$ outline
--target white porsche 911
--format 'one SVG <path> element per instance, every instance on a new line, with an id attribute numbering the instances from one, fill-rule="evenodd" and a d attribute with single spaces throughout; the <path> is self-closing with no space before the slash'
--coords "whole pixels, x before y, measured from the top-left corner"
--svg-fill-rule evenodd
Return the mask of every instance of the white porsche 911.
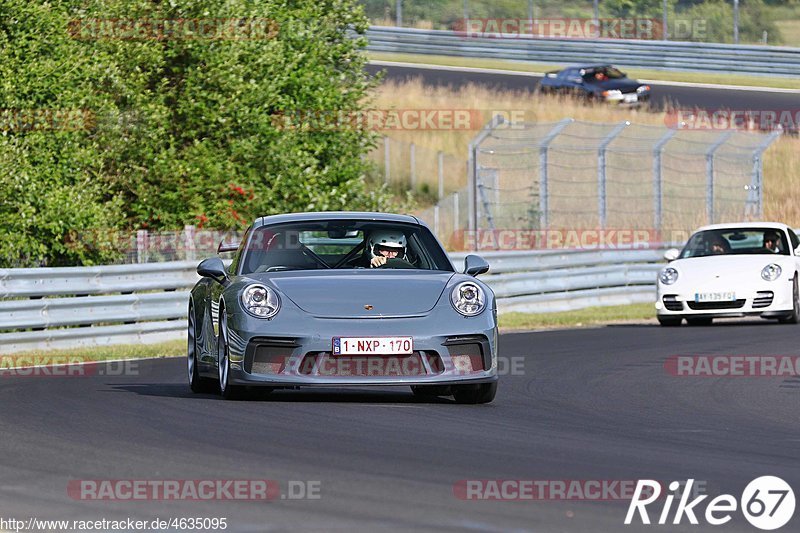
<path id="1" fill-rule="evenodd" d="M 691 325 L 709 325 L 714 318 L 752 316 L 796 324 L 800 316 L 800 299 L 798 295 L 798 273 L 800 269 L 800 239 L 789 226 L 778 223 L 739 223 L 702 226 L 691 236 L 682 250 L 670 249 L 664 255 L 670 263 L 659 272 L 656 307 L 658 321 L 663 326 L 679 326 L 684 318 Z"/>

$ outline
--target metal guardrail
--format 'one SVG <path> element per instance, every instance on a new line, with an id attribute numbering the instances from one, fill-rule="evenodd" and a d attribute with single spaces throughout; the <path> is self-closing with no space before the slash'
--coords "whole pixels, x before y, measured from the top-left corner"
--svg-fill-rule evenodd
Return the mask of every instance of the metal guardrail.
<path id="1" fill-rule="evenodd" d="M 69 268 L 0 269 L 0 353 L 125 343 L 145 343 L 177 338 L 185 334 L 189 288 L 198 280 L 195 261 Z M 652 301 L 656 277 L 663 250 L 649 249 L 631 250 L 545 250 L 518 252 L 487 252 L 482 255 L 493 265 L 491 273 L 481 278 L 491 286 L 497 295 L 499 311 L 545 312 L 586 307 Z M 454 253 L 450 255 L 456 267 L 460 268 L 467 253 Z"/>
<path id="2" fill-rule="evenodd" d="M 710 72 L 733 71 L 737 73 L 763 75 L 796 76 L 800 65 L 800 48 L 751 45 L 639 40 L 532 38 L 486 38 L 474 37 L 462 32 L 376 26 L 371 26 L 366 33 L 369 51 L 380 52 L 486 58 L 547 63 L 586 63 L 599 62 L 654 69 Z"/>

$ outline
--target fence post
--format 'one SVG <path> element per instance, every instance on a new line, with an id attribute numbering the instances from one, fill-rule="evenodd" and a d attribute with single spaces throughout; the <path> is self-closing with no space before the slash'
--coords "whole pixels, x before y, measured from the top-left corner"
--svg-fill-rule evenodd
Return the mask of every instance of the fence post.
<path id="1" fill-rule="evenodd" d="M 410 186 L 412 190 L 416 190 L 416 156 L 415 143 L 411 142 L 410 145 Z"/>
<path id="2" fill-rule="evenodd" d="M 677 129 L 670 129 L 658 140 L 653 149 L 653 189 L 654 211 L 654 229 L 661 231 L 663 218 L 662 158 L 662 154 L 666 144 L 676 135 Z"/>
<path id="3" fill-rule="evenodd" d="M 195 240 L 196 230 L 195 226 L 191 225 L 184 225 L 184 232 L 185 260 L 192 260 L 192 261 L 196 259 L 196 253 Z"/>
<path id="4" fill-rule="evenodd" d="M 147 230 L 137 230 L 136 243 L 137 241 L 137 263 L 146 263 L 148 259 L 149 237 Z"/>
<path id="5" fill-rule="evenodd" d="M 472 231 L 477 229 L 477 187 L 478 171 L 479 167 L 478 162 L 478 156 L 480 145 L 487 137 L 491 135 L 492 131 L 504 122 L 503 115 L 495 115 L 469 144 L 468 153 L 468 184 L 467 188 L 468 196 L 468 229 Z"/>
<path id="6" fill-rule="evenodd" d="M 459 214 L 460 203 L 459 192 L 453 192 L 453 225 L 454 231 L 460 230 L 460 212 Z"/>
<path id="7" fill-rule="evenodd" d="M 628 120 L 616 125 L 612 130 L 601 142 L 598 149 L 598 212 L 599 226 L 604 229 L 606 225 L 606 167 L 606 150 L 608 146 L 622 131 L 626 127 L 631 124 Z"/>
<path id="8" fill-rule="evenodd" d="M 390 182 L 390 141 L 388 136 L 383 136 L 384 144 L 384 183 L 387 184 Z"/>
<path id="9" fill-rule="evenodd" d="M 443 170 L 444 162 L 444 155 L 442 151 L 439 151 L 437 155 L 438 175 L 438 202 L 441 202 L 444 196 L 444 168 Z"/>
<path id="10" fill-rule="evenodd" d="M 710 147 L 706 153 L 706 201 L 707 223 L 714 224 L 714 155 L 717 149 L 721 146 L 733 135 L 733 131 L 727 131 L 720 135 L 714 143 Z"/>
<path id="11" fill-rule="evenodd" d="M 396 0 L 396 24 L 397 28 L 402 27 L 403 23 L 402 6 L 402 0 Z"/>
<path id="12" fill-rule="evenodd" d="M 437 237 L 441 240 L 440 231 L 440 207 L 437 203 L 434 207 L 434 232 Z"/>
<path id="13" fill-rule="evenodd" d="M 747 187 L 748 193 L 748 198 L 747 203 L 751 206 L 755 205 L 755 218 L 763 218 L 763 161 L 762 156 L 765 150 L 781 135 L 781 131 L 773 131 L 756 149 L 753 154 L 753 165 L 751 177 L 751 184 Z"/>
<path id="14" fill-rule="evenodd" d="M 564 128 L 575 120 L 571 118 L 567 118 L 558 122 L 545 136 L 538 145 L 539 151 L 539 229 L 546 229 L 549 224 L 549 194 L 548 171 L 548 151 L 551 143 L 561 132 Z"/>

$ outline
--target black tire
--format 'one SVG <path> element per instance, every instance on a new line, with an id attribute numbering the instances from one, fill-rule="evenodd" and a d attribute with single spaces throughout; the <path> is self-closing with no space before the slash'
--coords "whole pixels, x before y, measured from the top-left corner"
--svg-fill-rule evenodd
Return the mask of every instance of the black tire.
<path id="1" fill-rule="evenodd" d="M 454 399 L 461 404 L 480 404 L 489 403 L 493 401 L 495 397 L 497 389 L 497 382 L 489 383 L 471 385 L 462 385 L 452 387 Z"/>
<path id="2" fill-rule="evenodd" d="M 713 318 L 704 317 L 702 318 L 686 318 L 688 326 L 710 326 L 713 322 Z"/>
<path id="3" fill-rule="evenodd" d="M 208 378 L 199 376 L 199 366 L 197 362 L 196 331 L 196 321 L 193 306 L 190 302 L 188 313 L 188 318 L 187 335 L 188 339 L 187 354 L 187 370 L 190 388 L 193 393 L 210 393 L 217 391 L 217 384 L 215 380 Z"/>
<path id="4" fill-rule="evenodd" d="M 783 324 L 798 324 L 800 321 L 800 297 L 798 285 L 798 277 L 796 272 L 793 282 L 793 308 L 792 313 L 788 317 L 779 319 L 779 322 Z"/>
<path id="5" fill-rule="evenodd" d="M 411 390 L 416 397 L 429 399 L 441 396 L 448 396 L 452 394 L 451 387 L 449 386 L 421 385 L 423 386 L 411 386 Z"/>
<path id="6" fill-rule="evenodd" d="M 228 379 L 230 368 L 229 354 L 227 342 L 227 321 L 224 308 L 220 307 L 219 327 L 218 348 L 218 377 L 220 394 L 224 400 L 240 400 L 245 398 L 246 389 L 242 386 L 232 385 L 228 383 Z"/>
<path id="7" fill-rule="evenodd" d="M 668 317 L 664 317 L 658 316 L 657 319 L 659 323 L 662 327 L 677 327 L 681 325 L 682 319 L 680 318 Z"/>

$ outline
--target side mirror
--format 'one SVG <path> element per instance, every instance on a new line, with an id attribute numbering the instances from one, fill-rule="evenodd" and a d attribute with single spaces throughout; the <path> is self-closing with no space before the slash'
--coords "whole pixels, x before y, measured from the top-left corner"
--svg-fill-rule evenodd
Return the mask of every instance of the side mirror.
<path id="1" fill-rule="evenodd" d="M 676 259 L 677 259 L 680 254 L 679 250 L 675 248 L 672 248 L 667 250 L 664 254 L 664 258 L 668 261 L 672 261 Z"/>
<path id="2" fill-rule="evenodd" d="M 197 267 L 197 273 L 201 276 L 210 278 L 219 283 L 224 284 L 227 282 L 228 278 L 224 265 L 221 259 L 217 257 L 214 257 L 203 260 Z"/>
<path id="3" fill-rule="evenodd" d="M 471 276 L 477 276 L 489 271 L 489 264 L 482 257 L 475 255 L 467 255 L 465 259 L 465 266 L 464 273 Z"/>

